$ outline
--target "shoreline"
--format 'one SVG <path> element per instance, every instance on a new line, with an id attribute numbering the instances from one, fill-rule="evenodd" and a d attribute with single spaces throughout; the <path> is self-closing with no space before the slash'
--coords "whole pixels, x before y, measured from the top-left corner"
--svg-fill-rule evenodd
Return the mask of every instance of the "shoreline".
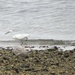
<path id="1" fill-rule="evenodd" d="M 30 46 L 30 47 L 34 46 L 35 47 L 31 49 L 36 50 L 34 49 L 38 50 L 42 50 L 41 49 L 43 50 L 48 49 L 55 46 L 59 47 L 64 50 L 71 50 L 75 49 L 75 40 L 60 40 L 46 39 L 30 39 L 26 41 L 24 39 L 23 42 L 23 46 Z M 16 46 L 18 47 L 21 46 L 21 41 L 19 40 L 0 40 L 0 48 L 5 48 L 10 47 L 14 48 L 12 47 Z M 44 47 L 40 48 L 39 47 L 41 46 L 46 46 L 43 48 Z M 47 45 L 48 47 L 49 48 L 46 47 Z"/>

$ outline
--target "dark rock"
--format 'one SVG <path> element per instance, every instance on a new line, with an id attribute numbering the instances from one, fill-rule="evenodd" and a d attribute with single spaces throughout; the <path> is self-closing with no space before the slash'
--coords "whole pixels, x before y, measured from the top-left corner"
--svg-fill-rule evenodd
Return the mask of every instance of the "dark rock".
<path id="1" fill-rule="evenodd" d="M 24 58 L 29 58 L 29 56 L 27 55 L 25 55 Z"/>
<path id="2" fill-rule="evenodd" d="M 69 57 L 69 53 L 67 52 L 65 52 L 64 55 L 64 57 L 67 57 L 65 58 Z"/>
<path id="3" fill-rule="evenodd" d="M 75 52 L 72 50 L 68 52 L 70 53 L 69 54 L 71 55 Z"/>
<path id="4" fill-rule="evenodd" d="M 38 54 L 40 52 L 37 50 L 35 50 L 35 53 Z"/>
<path id="5" fill-rule="evenodd" d="M 32 72 L 37 72 L 41 70 L 39 70 L 32 70 Z"/>
<path id="6" fill-rule="evenodd" d="M 50 73 L 50 75 L 57 75 L 55 74 L 57 73 L 54 72 Z"/>
<path id="7" fill-rule="evenodd" d="M 19 70 L 16 68 L 14 68 L 15 72 L 18 73 L 19 73 Z"/>
<path id="8" fill-rule="evenodd" d="M 13 50 L 13 48 L 11 47 L 6 47 L 6 50 Z"/>
<path id="9" fill-rule="evenodd" d="M 27 64 L 23 64 L 22 63 L 21 68 L 29 68 L 30 66 L 30 64 L 28 63 Z"/>
<path id="10" fill-rule="evenodd" d="M 5 60 L 9 60 L 9 57 L 7 56 L 3 56 L 4 61 Z"/>
<path id="11" fill-rule="evenodd" d="M 63 53 L 64 52 L 60 51 L 59 50 L 58 55 L 62 55 Z"/>
<path id="12" fill-rule="evenodd" d="M 48 48 L 50 47 L 43 45 L 45 46 L 39 46 L 39 48 Z"/>
<path id="13" fill-rule="evenodd" d="M 59 62 L 53 62 L 55 63 L 51 63 L 51 65 L 59 66 Z"/>
<path id="14" fill-rule="evenodd" d="M 46 52 L 43 53 L 48 54 L 50 53 L 46 51 Z"/>
<path id="15" fill-rule="evenodd" d="M 29 56 L 24 54 L 20 54 L 20 55 L 15 56 L 18 57 L 22 57 L 24 59 L 28 59 L 29 57 Z M 13 54 L 15 55 L 14 52 Z"/>
<path id="16" fill-rule="evenodd" d="M 25 69 L 25 71 L 33 71 L 35 69 L 33 68 L 27 68 L 29 69 Z"/>
<path id="17" fill-rule="evenodd" d="M 35 46 L 31 46 L 30 48 L 35 48 Z"/>
<path id="18" fill-rule="evenodd" d="M 51 49 L 46 49 L 49 51 L 57 51 L 53 48 L 49 48 Z"/>
<path id="19" fill-rule="evenodd" d="M 40 70 L 42 71 L 48 71 L 48 69 L 44 68 L 42 69 Z"/>
<path id="20" fill-rule="evenodd" d="M 36 62 L 40 62 L 40 59 L 36 57 L 37 58 L 34 58 L 35 63 Z"/>
<path id="21" fill-rule="evenodd" d="M 75 47 L 73 50 L 75 51 Z"/>
<path id="22" fill-rule="evenodd" d="M 3 61 L 4 60 L 0 59 L 0 63 L 3 63 Z"/>
<path id="23" fill-rule="evenodd" d="M 55 46 L 46 50 L 50 51 L 54 51 L 58 50 L 58 47 Z"/>
<path id="24" fill-rule="evenodd" d="M 59 62 L 57 62 L 56 65 L 59 66 Z"/>
<path id="25" fill-rule="evenodd" d="M 14 55 L 15 55 L 15 53 L 11 53 Z"/>
<path id="26" fill-rule="evenodd" d="M 0 50 L 5 50 L 5 48 L 1 47 L 0 46 Z"/>
<path id="27" fill-rule="evenodd" d="M 55 47 L 53 48 L 57 50 L 59 48 L 57 46 L 53 46 Z"/>

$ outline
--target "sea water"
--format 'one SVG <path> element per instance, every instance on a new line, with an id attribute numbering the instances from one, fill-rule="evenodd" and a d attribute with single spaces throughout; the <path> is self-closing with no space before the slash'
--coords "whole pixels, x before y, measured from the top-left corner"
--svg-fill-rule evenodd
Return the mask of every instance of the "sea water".
<path id="1" fill-rule="evenodd" d="M 12 39 L 12 35 L 11 34 L 5 35 L 5 33 L 9 30 L 13 30 L 13 33 L 14 35 L 17 34 L 25 33 L 30 34 L 29 39 L 48 39 L 65 40 L 75 40 L 75 0 L 0 0 L 0 40 L 8 40 Z"/>

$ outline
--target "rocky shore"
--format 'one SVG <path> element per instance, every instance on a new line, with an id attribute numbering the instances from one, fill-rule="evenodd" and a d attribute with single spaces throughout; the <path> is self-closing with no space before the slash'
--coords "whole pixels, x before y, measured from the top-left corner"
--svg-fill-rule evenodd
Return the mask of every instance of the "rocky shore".
<path id="1" fill-rule="evenodd" d="M 16 56 L 13 51 L 14 50 L 0 50 L 0 75 L 75 75 L 75 50 L 63 51 L 62 50 L 60 51 L 59 52 L 57 48 L 53 49 L 41 50 L 37 51 L 39 50 L 33 50 L 32 52 L 32 50 L 28 52 L 25 56 L 19 56 L 21 55 Z"/>

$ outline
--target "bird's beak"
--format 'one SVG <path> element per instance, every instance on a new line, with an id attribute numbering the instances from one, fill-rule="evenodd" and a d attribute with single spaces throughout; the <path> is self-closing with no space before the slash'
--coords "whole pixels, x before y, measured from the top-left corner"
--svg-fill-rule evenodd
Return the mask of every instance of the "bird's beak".
<path id="1" fill-rule="evenodd" d="M 5 33 L 5 35 L 9 33 L 9 31 Z"/>

